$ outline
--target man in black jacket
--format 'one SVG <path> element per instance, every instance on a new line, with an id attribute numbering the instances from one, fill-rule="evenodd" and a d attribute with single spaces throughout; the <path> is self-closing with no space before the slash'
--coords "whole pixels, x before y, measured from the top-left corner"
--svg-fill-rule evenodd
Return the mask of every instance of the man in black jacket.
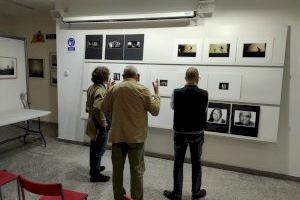
<path id="1" fill-rule="evenodd" d="M 186 84 L 183 88 L 175 89 L 172 96 L 171 103 L 171 108 L 174 109 L 174 120 L 173 124 L 174 134 L 174 151 L 175 157 L 173 175 L 173 191 L 164 190 L 164 196 L 167 198 L 173 200 L 181 200 L 182 193 L 183 173 L 183 165 L 186 151 L 188 144 L 190 148 L 192 168 L 192 199 L 195 200 L 204 197 L 206 194 L 206 190 L 201 189 L 202 176 L 201 167 L 201 162 L 202 146 L 204 142 L 204 133 L 206 122 L 208 99 L 208 91 L 198 88 L 199 76 L 198 69 L 191 67 L 187 69 L 185 78 L 186 80 Z"/>

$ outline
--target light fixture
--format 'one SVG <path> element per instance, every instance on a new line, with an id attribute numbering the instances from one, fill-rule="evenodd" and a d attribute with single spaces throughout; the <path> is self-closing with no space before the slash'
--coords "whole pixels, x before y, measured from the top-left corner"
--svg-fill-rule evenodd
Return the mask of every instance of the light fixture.
<path id="1" fill-rule="evenodd" d="M 157 20 L 178 19 L 193 18 L 197 15 L 195 11 L 181 11 L 179 12 L 173 12 L 153 13 L 135 14 L 117 15 L 113 15 L 93 16 L 73 17 L 62 17 L 62 21 L 66 23 L 73 23 L 92 22 L 105 22 L 126 21 L 131 21 L 152 20 Z"/>

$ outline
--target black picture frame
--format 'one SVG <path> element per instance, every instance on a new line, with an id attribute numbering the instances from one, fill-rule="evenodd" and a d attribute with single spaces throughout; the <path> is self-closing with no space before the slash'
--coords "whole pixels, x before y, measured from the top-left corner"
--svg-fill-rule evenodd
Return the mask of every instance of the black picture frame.
<path id="1" fill-rule="evenodd" d="M 208 103 L 207 116 L 206 131 L 210 131 L 215 132 L 224 133 L 228 134 L 229 132 L 230 118 L 231 104 L 223 103 L 210 102 Z"/>
<path id="2" fill-rule="evenodd" d="M 102 58 L 103 35 L 86 35 L 85 55 L 85 59 L 97 59 L 101 60 Z"/>

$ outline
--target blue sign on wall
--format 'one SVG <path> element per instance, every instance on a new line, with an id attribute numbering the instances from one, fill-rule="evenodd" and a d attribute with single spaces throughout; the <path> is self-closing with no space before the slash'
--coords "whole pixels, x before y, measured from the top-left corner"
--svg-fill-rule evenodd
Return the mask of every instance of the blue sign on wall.
<path id="1" fill-rule="evenodd" d="M 67 42 L 68 44 L 68 51 L 75 51 L 75 39 L 71 37 L 70 37 Z"/>

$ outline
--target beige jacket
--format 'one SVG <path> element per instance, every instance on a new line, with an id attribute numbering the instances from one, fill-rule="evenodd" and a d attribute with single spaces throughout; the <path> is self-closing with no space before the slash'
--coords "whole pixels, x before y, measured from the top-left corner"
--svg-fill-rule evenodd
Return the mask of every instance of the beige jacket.
<path id="1" fill-rule="evenodd" d="M 110 114 L 112 117 L 112 125 L 111 125 L 109 141 L 113 143 L 125 142 L 126 143 L 140 143 L 144 142 L 147 135 L 148 127 L 148 117 L 147 113 L 150 112 L 153 116 L 157 116 L 159 112 L 160 106 L 160 99 L 159 95 L 151 95 L 149 90 L 144 86 L 138 83 L 135 79 L 129 78 L 111 88 L 108 92 L 104 99 L 102 106 L 103 112 Z"/>
<path id="2" fill-rule="evenodd" d="M 94 139 L 97 133 L 96 126 L 105 126 L 106 120 L 105 116 L 101 109 L 101 106 L 103 102 L 104 97 L 106 94 L 106 88 L 102 85 L 98 85 L 94 84 L 89 87 L 87 91 L 87 97 L 86 108 L 89 114 L 89 116 L 87 122 L 86 134 L 92 139 Z"/>

